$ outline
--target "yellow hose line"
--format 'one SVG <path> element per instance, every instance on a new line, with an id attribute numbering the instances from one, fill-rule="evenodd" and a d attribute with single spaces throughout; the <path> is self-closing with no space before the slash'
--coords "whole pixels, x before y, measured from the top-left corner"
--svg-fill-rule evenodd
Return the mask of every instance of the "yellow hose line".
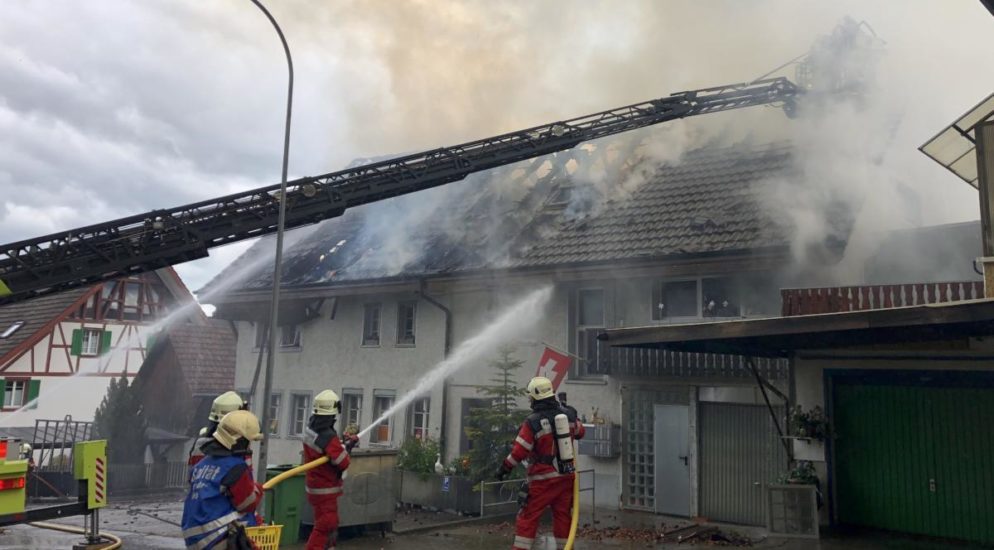
<path id="1" fill-rule="evenodd" d="M 86 534 L 85 530 L 81 528 L 46 522 L 32 522 L 27 525 L 39 528 L 59 531 L 77 534 Z M 122 547 L 123 543 L 121 539 L 115 535 L 108 533 L 101 533 L 100 536 L 111 540 L 110 546 L 106 546 L 101 550 L 116 550 Z"/>
<path id="2" fill-rule="evenodd" d="M 325 456 L 305 464 L 298 466 L 280 474 L 267 481 L 263 484 L 263 489 L 267 491 L 286 479 L 306 472 L 328 462 L 329 458 Z"/>
<path id="3" fill-rule="evenodd" d="M 573 502 L 571 523 L 569 536 L 564 547 L 564 550 L 572 550 L 573 548 L 578 529 L 579 511 L 579 498 L 580 476 L 578 468 L 574 468 L 578 471 L 574 473 L 573 496 Z"/>

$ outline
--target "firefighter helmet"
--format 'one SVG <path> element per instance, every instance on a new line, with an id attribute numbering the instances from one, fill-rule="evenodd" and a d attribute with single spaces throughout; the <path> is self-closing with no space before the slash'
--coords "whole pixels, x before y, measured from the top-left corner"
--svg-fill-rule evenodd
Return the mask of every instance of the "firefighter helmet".
<path id="1" fill-rule="evenodd" d="M 548 378 L 539 376 L 531 379 L 527 386 L 527 395 L 533 400 L 543 400 L 554 396 L 554 389 L 551 382 Z"/>
<path id="2" fill-rule="evenodd" d="M 233 391 L 229 391 L 220 395 L 213 401 L 209 417 L 210 422 L 219 422 L 227 414 L 234 411 L 245 408 L 245 402 L 240 395 Z"/>
<path id="3" fill-rule="evenodd" d="M 216 431 L 214 432 L 213 437 L 227 449 L 233 449 L 238 440 L 243 438 L 252 441 L 257 441 L 263 438 L 258 418 L 251 412 L 243 410 L 236 410 L 225 415 L 221 420 Z"/>
<path id="4" fill-rule="evenodd" d="M 335 416 L 339 414 L 341 410 L 341 404 L 338 396 L 333 390 L 325 390 L 316 395 L 314 400 L 313 413 L 319 416 Z"/>

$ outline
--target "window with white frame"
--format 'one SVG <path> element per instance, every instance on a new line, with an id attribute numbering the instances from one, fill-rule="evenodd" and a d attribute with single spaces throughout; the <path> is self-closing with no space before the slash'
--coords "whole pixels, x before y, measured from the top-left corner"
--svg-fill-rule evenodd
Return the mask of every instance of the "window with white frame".
<path id="1" fill-rule="evenodd" d="M 291 436 L 299 436 L 303 434 L 309 414 L 310 402 L 310 395 L 295 393 L 291 395 L 291 401 L 290 416 L 288 434 Z"/>
<path id="2" fill-rule="evenodd" d="M 361 427 L 361 419 L 363 392 L 362 389 L 352 388 L 344 388 L 342 398 L 342 412 L 344 416 L 344 424 L 340 427 L 344 430 L 350 426 Z"/>
<path id="3" fill-rule="evenodd" d="M 269 420 L 270 418 L 269 433 L 275 436 L 279 434 L 279 423 L 282 397 L 282 393 L 273 393 L 271 395 Z"/>
<path id="4" fill-rule="evenodd" d="M 425 439 L 428 435 L 430 398 L 427 397 L 414 400 L 408 408 L 408 413 L 409 435 L 417 439 Z"/>
<path id="5" fill-rule="evenodd" d="M 397 333 L 397 345 L 402 346 L 415 346 L 416 302 L 400 302 L 398 306 Z"/>
<path id="6" fill-rule="evenodd" d="M 255 349 L 261 349 L 267 345 L 268 345 L 268 333 L 267 326 L 263 323 L 256 324 L 255 339 Z"/>
<path id="7" fill-rule="evenodd" d="M 682 280 L 662 281 L 653 285 L 651 314 L 651 319 L 657 321 L 670 321 L 691 318 L 733 318 L 752 315 L 758 315 L 776 312 L 768 306 L 777 302 L 779 297 L 776 288 L 776 284 L 768 277 L 755 276 L 742 278 L 722 277 L 711 277 Z"/>
<path id="8" fill-rule="evenodd" d="M 301 334 L 299 325 L 294 324 L 292 325 L 285 325 L 280 327 L 280 348 L 293 348 L 300 347 Z"/>
<path id="9" fill-rule="evenodd" d="M 83 356 L 95 356 L 99 355 L 101 351 L 100 346 L 104 331 L 97 329 L 83 329 L 81 342 L 80 353 Z"/>
<path id="10" fill-rule="evenodd" d="M 575 360 L 571 375 L 578 377 L 586 375 L 591 361 L 596 361 L 597 334 L 606 327 L 605 302 L 605 293 L 603 289 L 579 289 L 576 294 L 576 309 L 574 315 L 576 322 L 576 346 L 577 354 L 584 359 L 576 362 Z"/>
<path id="11" fill-rule="evenodd" d="M 394 390 L 374 390 L 373 416 L 374 420 L 379 418 L 388 410 L 393 406 L 395 395 Z M 375 427 L 372 431 L 370 439 L 371 443 L 389 444 L 392 439 L 392 426 L 391 419 L 388 417 Z"/>
<path id="12" fill-rule="evenodd" d="M 28 388 L 28 380 L 8 380 L 5 381 L 5 387 L 3 401 L 3 408 L 19 408 L 25 405 Z"/>
<path id="13" fill-rule="evenodd" d="M 364 309 L 362 345 L 367 346 L 378 346 L 380 343 L 380 322 L 381 304 L 365 304 Z"/>

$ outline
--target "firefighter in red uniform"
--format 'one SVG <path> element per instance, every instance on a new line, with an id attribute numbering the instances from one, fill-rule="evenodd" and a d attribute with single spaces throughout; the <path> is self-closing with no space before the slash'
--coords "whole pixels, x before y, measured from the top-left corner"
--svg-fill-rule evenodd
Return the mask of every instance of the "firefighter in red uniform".
<path id="1" fill-rule="evenodd" d="M 303 448 L 304 462 L 308 463 L 325 456 L 329 459 L 329 463 L 310 470 L 306 473 L 305 486 L 308 501 L 314 509 L 314 527 L 306 545 L 306 550 L 323 550 L 335 548 L 337 540 L 338 514 L 338 499 L 342 492 L 342 484 L 343 476 L 349 465 L 349 451 L 359 442 L 355 436 L 347 436 L 344 445 L 335 431 L 334 425 L 341 408 L 337 394 L 331 390 L 324 390 L 315 397 L 314 402 L 313 413 L 305 430 Z"/>
<path id="2" fill-rule="evenodd" d="M 544 377 L 535 377 L 528 383 L 527 390 L 533 412 L 521 426 L 510 454 L 504 460 L 497 477 L 503 480 L 516 465 L 527 459 L 529 464 L 527 470 L 528 496 L 518 514 L 513 548 L 519 550 L 529 550 L 533 544 L 541 515 L 548 506 L 553 509 L 553 531 L 558 549 L 564 548 L 570 529 L 574 477 L 571 453 L 568 461 L 559 458 L 555 418 L 563 414 L 569 425 L 564 424 L 560 438 L 569 438 L 565 444 L 572 446 L 572 439 L 582 438 L 584 434 L 583 426 L 576 417 L 575 411 L 562 407 L 555 397 L 551 381 Z"/>

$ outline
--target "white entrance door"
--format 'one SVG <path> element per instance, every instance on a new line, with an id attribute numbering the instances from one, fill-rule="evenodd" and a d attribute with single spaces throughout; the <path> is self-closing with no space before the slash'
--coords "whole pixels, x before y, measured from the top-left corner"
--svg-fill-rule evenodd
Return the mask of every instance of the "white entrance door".
<path id="1" fill-rule="evenodd" d="M 663 514 L 681 516 L 690 516 L 689 428 L 689 407 L 681 405 L 654 405 L 655 492 L 655 512 Z"/>

